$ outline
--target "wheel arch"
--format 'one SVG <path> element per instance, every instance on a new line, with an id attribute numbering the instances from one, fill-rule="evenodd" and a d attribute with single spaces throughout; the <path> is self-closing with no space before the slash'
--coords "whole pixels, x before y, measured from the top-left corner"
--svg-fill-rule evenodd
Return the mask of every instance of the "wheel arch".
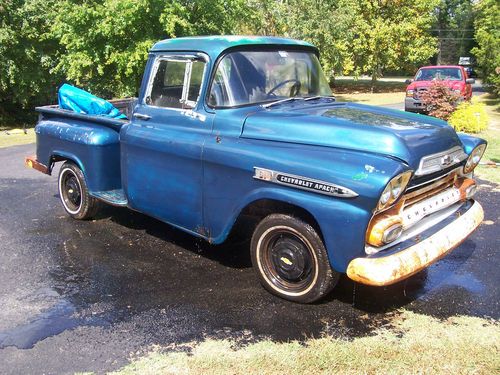
<path id="1" fill-rule="evenodd" d="M 223 231 L 216 238 L 210 238 L 210 242 L 218 244 L 224 242 L 226 238 L 235 232 L 238 232 L 243 225 L 246 225 L 245 219 L 251 217 L 254 225 L 267 216 L 274 213 L 287 214 L 303 220 L 312 226 L 317 232 L 323 241 L 324 240 L 320 225 L 316 217 L 309 209 L 305 208 L 298 202 L 292 201 L 284 197 L 272 195 L 264 197 L 260 196 L 250 200 L 243 204 L 230 221 L 226 225 Z M 254 227 L 250 228 L 253 232 Z"/>
<path id="2" fill-rule="evenodd" d="M 78 166 L 84 175 L 85 177 L 85 168 L 83 163 L 79 157 L 71 153 L 56 150 L 51 152 L 49 160 L 50 160 L 49 164 L 50 172 L 52 172 L 53 167 L 56 162 L 63 162 L 67 161 L 72 162 Z"/>
<path id="3" fill-rule="evenodd" d="M 322 236 L 320 226 L 314 215 L 308 210 L 296 204 L 273 198 L 260 198 L 249 203 L 242 209 L 236 219 L 236 223 L 240 217 L 247 215 L 254 216 L 260 219 L 262 219 L 267 216 L 274 213 L 285 214 L 298 218 L 308 223 L 316 230 L 317 230 L 319 235 Z"/>

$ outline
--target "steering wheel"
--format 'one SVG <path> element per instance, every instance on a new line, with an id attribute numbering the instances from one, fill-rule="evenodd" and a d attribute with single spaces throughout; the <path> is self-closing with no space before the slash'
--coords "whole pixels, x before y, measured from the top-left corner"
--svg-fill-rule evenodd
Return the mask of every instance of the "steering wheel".
<path id="1" fill-rule="evenodd" d="M 278 84 L 268 91 L 266 94 L 268 96 L 274 95 L 274 92 L 285 85 L 289 83 L 294 82 L 290 89 L 290 97 L 296 96 L 300 90 L 301 86 L 301 82 L 297 79 L 290 79 L 283 81 Z"/>

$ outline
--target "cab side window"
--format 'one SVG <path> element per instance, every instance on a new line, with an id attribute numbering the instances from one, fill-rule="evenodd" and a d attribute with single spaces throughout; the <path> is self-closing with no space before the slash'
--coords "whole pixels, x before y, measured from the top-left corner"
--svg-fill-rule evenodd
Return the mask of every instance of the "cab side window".
<path id="1" fill-rule="evenodd" d="M 183 109 L 188 108 L 193 108 L 196 104 L 200 92 L 205 66 L 204 61 L 185 59 L 187 60 L 177 60 L 165 58 L 159 58 L 154 65 L 152 73 L 153 77 L 149 84 L 148 93 L 145 99 L 146 104 L 158 107 L 175 108 Z"/>

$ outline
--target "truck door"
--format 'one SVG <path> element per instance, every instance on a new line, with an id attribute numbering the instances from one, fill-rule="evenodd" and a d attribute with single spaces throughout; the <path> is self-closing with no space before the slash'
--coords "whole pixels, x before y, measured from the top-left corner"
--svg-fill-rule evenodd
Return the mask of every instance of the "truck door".
<path id="1" fill-rule="evenodd" d="M 130 124 L 121 134 L 123 185 L 130 207 L 174 225 L 199 234 L 204 234 L 202 218 L 202 155 L 204 142 L 211 132 L 212 115 L 204 111 L 200 100 L 206 67 L 206 62 L 202 55 L 181 55 L 169 54 L 156 56 L 150 66 L 150 74 L 147 84 L 143 89 Z"/>

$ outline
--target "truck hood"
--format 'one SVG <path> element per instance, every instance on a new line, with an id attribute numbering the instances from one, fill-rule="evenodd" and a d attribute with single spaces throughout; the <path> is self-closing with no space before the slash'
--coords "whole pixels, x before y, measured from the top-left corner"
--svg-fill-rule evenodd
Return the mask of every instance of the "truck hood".
<path id="1" fill-rule="evenodd" d="M 276 141 L 338 148 L 380 154 L 399 159 L 407 163 L 412 169 L 417 170 L 421 157 L 450 149 L 455 146 L 463 146 L 455 131 L 444 121 L 432 117 L 376 107 L 349 103 L 332 103 L 321 105 L 296 101 L 294 104 L 283 104 L 251 114 L 246 118 L 241 137 L 250 139 Z"/>

